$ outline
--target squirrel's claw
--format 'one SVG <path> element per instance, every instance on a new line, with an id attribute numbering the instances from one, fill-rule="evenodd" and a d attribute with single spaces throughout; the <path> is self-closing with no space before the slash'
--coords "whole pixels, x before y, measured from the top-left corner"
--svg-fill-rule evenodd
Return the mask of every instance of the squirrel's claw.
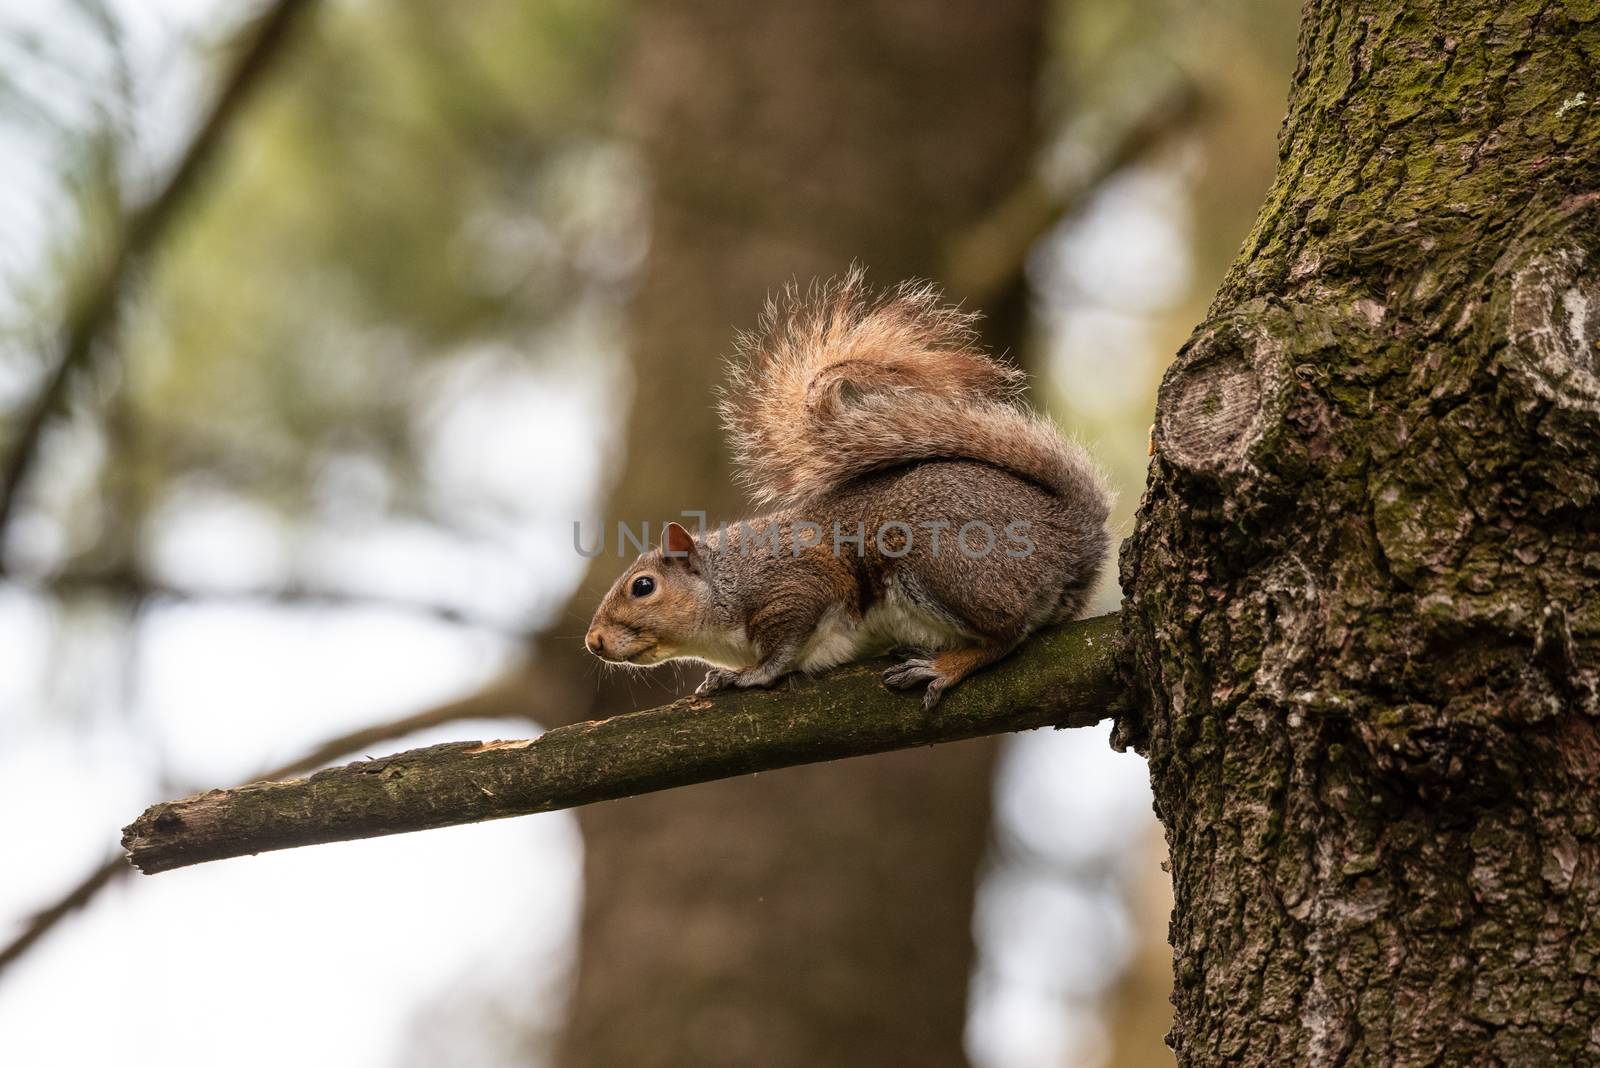
<path id="1" fill-rule="evenodd" d="M 737 671 L 720 668 L 714 668 L 708 671 L 704 679 L 694 692 L 695 696 L 706 696 L 733 686 L 739 675 Z"/>
<path id="2" fill-rule="evenodd" d="M 759 688 L 771 686 L 783 674 L 773 665 L 765 664 L 743 669 L 714 668 L 708 671 L 704 680 L 695 691 L 695 696 L 704 696 L 730 688 Z"/>
<path id="3" fill-rule="evenodd" d="M 884 683 L 893 689 L 907 689 L 926 684 L 923 700 L 924 708 L 930 710 L 938 703 L 950 682 L 939 669 L 933 658 L 916 657 L 909 659 L 886 670 L 882 676 Z"/>
<path id="4" fill-rule="evenodd" d="M 893 689 L 907 689 L 930 682 L 939 676 L 931 658 L 919 658 L 908 659 L 884 671 L 882 677 L 885 684 Z"/>

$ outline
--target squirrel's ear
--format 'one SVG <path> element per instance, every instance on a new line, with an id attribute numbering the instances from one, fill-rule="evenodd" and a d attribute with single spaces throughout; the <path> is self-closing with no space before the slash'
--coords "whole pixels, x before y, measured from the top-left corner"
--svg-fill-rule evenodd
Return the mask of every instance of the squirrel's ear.
<path id="1" fill-rule="evenodd" d="M 664 558 L 669 565 L 677 564 L 686 567 L 692 571 L 699 571 L 699 559 L 694 540 L 688 531 L 681 525 L 675 522 L 669 522 L 663 532 L 661 540 L 661 550 Z"/>

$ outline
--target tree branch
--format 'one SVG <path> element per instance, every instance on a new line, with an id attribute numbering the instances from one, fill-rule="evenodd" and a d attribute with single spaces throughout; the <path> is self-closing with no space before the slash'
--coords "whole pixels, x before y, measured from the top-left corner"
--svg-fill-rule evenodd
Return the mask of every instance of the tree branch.
<path id="1" fill-rule="evenodd" d="M 932 714 L 923 712 L 919 699 L 885 690 L 873 665 L 863 665 L 773 691 L 740 691 L 710 699 L 686 698 L 661 708 L 554 729 L 531 741 L 449 743 L 321 771 L 307 779 L 257 783 L 152 806 L 125 829 L 122 841 L 132 863 L 146 873 L 272 850 L 415 831 L 560 809 L 778 768 L 1048 726 L 1086 726 L 1109 716 L 1120 691 L 1114 656 L 1118 617 L 1109 615 L 1056 628 L 1028 643 L 998 669 L 980 674 L 952 692 Z"/>
<path id="2" fill-rule="evenodd" d="M 389 721 L 377 723 L 326 739 L 300 756 L 262 773 L 262 779 L 280 779 L 317 769 L 330 762 L 419 731 L 468 719 L 538 719 L 547 709 L 577 698 L 566 695 L 563 685 L 552 681 L 542 669 L 527 665 L 472 694 Z M 29 917 L 19 933 L 0 949 L 0 974 L 65 918 L 88 904 L 100 891 L 133 871 L 122 854 L 111 856 L 55 902 Z"/>
<path id="3" fill-rule="evenodd" d="M 53 904 L 29 917 L 21 932 L 0 950 L 0 973 L 29 950 L 32 946 L 67 916 L 83 907 L 108 885 L 117 881 L 129 871 L 123 857 L 112 855 Z"/>
<path id="4" fill-rule="evenodd" d="M 67 569 L 42 577 L 11 575 L 10 582 L 23 589 L 59 599 L 94 594 L 135 602 L 145 601 L 175 603 L 242 604 L 341 609 L 382 609 L 403 612 L 455 625 L 522 637 L 527 631 L 458 606 L 379 593 L 317 585 L 296 580 L 280 586 L 204 587 L 180 585 L 155 576 L 133 565 L 118 565 L 114 567 Z"/>
<path id="5" fill-rule="evenodd" d="M 0 542 L 15 507 L 18 493 L 30 470 L 44 430 L 62 404 L 71 381 L 90 361 L 99 338 L 112 320 L 127 279 L 160 240 L 207 165 L 214 157 L 225 133 L 278 55 L 296 20 L 313 0 L 275 0 L 258 20 L 252 38 L 229 73 L 206 116 L 194 134 L 165 185 L 141 209 L 128 216 L 119 239 L 98 277 L 72 305 L 64 329 L 58 361 L 19 423 L 11 453 L 0 476 Z M 4 573 L 4 559 L 0 556 L 0 573 Z"/>

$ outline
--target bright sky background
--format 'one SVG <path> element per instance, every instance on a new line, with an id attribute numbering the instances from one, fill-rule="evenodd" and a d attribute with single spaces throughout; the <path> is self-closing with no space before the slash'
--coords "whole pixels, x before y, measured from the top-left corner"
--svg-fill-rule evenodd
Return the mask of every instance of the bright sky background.
<path id="1" fill-rule="evenodd" d="M 452 1064 L 525 1063 L 523 1055 L 473 1020 L 543 1008 L 556 1024 L 580 897 L 581 844 L 570 813 L 295 851 L 125 880 L 57 930 L 0 979 L 0 1065 L 278 1065 L 288 1061 L 384 1066 L 402 1063 L 423 1027 L 450 1026 Z M 390 610 L 292 610 L 234 605 L 153 608 L 126 660 L 114 626 L 76 619 L 68 630 L 42 601 L 0 587 L 0 829 L 8 859 L 0 869 L 0 929 L 57 896 L 115 848 L 119 828 L 153 800 L 243 779 L 335 733 L 452 697 L 486 680 L 513 655 L 503 637 Z M 978 1068 L 1094 1063 L 1100 1038 L 1094 1007 L 1131 947 L 1130 923 L 1116 878 L 1149 857 L 1130 851 L 1127 837 L 1151 821 L 1143 761 L 1110 752 L 1103 731 L 1039 732 L 1010 742 L 996 805 L 1006 835 L 1052 861 L 1056 875 L 1003 866 L 985 882 L 973 921 L 983 955 L 973 989 L 969 1049 Z M 509 625 L 530 605 L 558 604 L 582 563 L 570 547 L 570 518 L 584 514 L 598 488 L 599 455 L 575 450 L 560 487 L 533 463 L 607 417 L 604 361 L 589 373 L 467 375 L 441 386 L 431 478 L 513 502 L 537 483 L 540 502 L 504 531 L 498 556 L 413 529 L 320 532 L 295 551 L 347 587 L 459 606 Z M 1081 221 L 1043 248 L 1032 266 L 1036 286 L 1071 298 L 1047 310 L 1057 368 L 1083 409 L 1137 405 L 1159 360 L 1147 316 L 1179 299 L 1187 282 L 1182 191 L 1170 173 L 1138 172 L 1111 186 Z M 141 109 L 134 116 L 154 174 L 181 139 L 204 92 L 187 39 L 231 7 L 212 0 L 116 0 L 129 28 Z M 164 522 L 152 555 L 170 577 L 207 588 L 269 584 L 286 569 L 284 533 L 248 506 L 222 498 L 189 500 Z M 57 145 L 25 125 L 0 122 L 0 278 L 24 276 L 63 214 L 50 182 Z M 0 38 L 28 25 L 67 68 L 35 63 L 43 93 L 70 115 L 74 79 L 106 76 L 69 0 L 48 0 L 0 14 Z M 505 725 L 462 723 L 392 744 L 391 749 L 503 733 Z M 106 670 L 61 681 L 45 670 L 61 642 Z M 25 386 L 0 381 L 0 397 Z M 0 317 L 13 308 L 0 287 Z"/>

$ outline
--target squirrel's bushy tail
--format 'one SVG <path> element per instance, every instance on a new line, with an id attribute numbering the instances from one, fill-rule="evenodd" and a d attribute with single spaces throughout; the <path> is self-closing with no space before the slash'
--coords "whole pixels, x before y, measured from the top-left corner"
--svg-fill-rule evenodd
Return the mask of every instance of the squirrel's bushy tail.
<path id="1" fill-rule="evenodd" d="M 1019 404 L 1023 373 L 992 358 L 983 350 L 973 326 L 976 316 L 943 304 L 937 290 L 927 283 L 903 283 L 874 297 L 867 292 L 860 269 L 801 294 L 793 285 L 768 304 L 757 331 L 740 335 L 720 405 L 741 478 L 760 504 L 800 507 L 862 475 L 926 459 L 966 459 L 988 463 L 1036 483 L 1078 506 L 1110 510 L 1103 476 L 1081 449 L 1065 441 L 1051 422 Z"/>

